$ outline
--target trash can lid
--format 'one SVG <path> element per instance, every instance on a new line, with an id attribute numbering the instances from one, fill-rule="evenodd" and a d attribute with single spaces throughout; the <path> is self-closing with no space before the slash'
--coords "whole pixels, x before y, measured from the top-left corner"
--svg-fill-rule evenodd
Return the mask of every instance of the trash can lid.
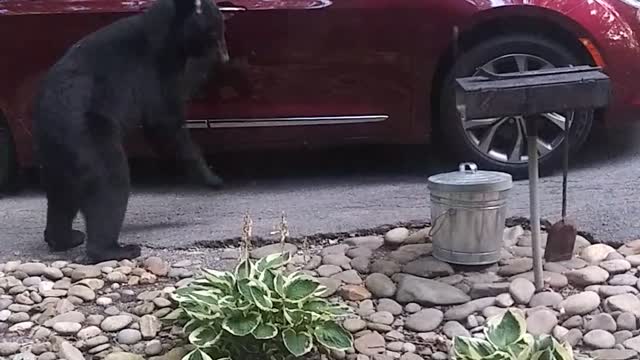
<path id="1" fill-rule="evenodd" d="M 438 174 L 428 177 L 428 186 L 430 190 L 449 192 L 488 192 L 508 190 L 512 188 L 512 176 L 508 173 L 478 170 L 476 164 L 467 162 L 459 164 L 459 171 Z"/>

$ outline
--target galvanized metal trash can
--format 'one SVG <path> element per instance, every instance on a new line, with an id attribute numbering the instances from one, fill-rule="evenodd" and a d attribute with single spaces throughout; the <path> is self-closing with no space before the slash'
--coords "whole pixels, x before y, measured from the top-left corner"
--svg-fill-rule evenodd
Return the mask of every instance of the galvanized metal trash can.
<path id="1" fill-rule="evenodd" d="M 464 265 L 480 265 L 491 264 L 499 261 L 503 241 L 508 195 L 513 185 L 511 175 L 506 173 L 478 170 L 474 163 L 461 163 L 458 171 L 434 175 L 428 178 L 428 187 L 430 191 L 433 252 L 434 257 L 445 262 Z"/>

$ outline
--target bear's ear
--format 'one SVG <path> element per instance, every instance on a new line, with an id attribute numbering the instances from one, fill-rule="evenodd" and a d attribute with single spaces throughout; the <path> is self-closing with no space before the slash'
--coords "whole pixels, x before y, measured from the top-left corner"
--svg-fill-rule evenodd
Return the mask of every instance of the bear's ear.
<path id="1" fill-rule="evenodd" d="M 188 16 L 192 13 L 193 13 L 196 7 L 195 4 L 196 0 L 173 0 L 176 11 L 176 15 L 180 17 L 184 17 Z"/>

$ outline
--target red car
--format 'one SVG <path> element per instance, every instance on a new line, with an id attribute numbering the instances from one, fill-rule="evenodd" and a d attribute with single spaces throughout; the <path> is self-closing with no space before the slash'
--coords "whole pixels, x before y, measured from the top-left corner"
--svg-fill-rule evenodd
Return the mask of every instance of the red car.
<path id="1" fill-rule="evenodd" d="M 473 75 L 480 66 L 500 73 L 573 64 L 595 64 L 603 67 L 612 79 L 614 101 L 606 111 L 579 113 L 571 126 L 573 151 L 582 147 L 594 121 L 618 123 L 637 113 L 640 103 L 640 0 L 231 0 L 218 3 L 227 16 L 227 40 L 235 71 L 228 86 L 206 88 L 190 105 L 187 125 L 205 152 L 254 148 L 335 145 L 349 143 L 389 143 L 412 144 L 435 141 L 443 152 L 453 152 L 462 159 L 474 161 L 482 168 L 496 169 L 526 176 L 525 137 L 522 118 L 477 119 L 463 123 L 454 112 L 452 86 L 455 77 Z M 121 17 L 144 11 L 152 0 L 0 0 L 0 69 L 0 185 L 8 184 L 16 170 L 35 166 L 32 152 L 30 102 L 41 75 L 79 38 Z M 567 115 L 547 113 L 539 145 L 542 169 L 553 169 L 559 161 L 558 152 Z M 129 145 L 130 155 L 148 156 L 148 147 L 136 138 Z"/>

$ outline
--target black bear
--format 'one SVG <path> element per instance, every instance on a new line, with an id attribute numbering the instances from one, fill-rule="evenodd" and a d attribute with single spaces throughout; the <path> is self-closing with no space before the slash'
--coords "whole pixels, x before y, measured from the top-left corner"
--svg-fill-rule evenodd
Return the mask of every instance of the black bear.
<path id="1" fill-rule="evenodd" d="M 128 202 L 130 187 L 128 160 L 124 148 L 124 137 L 131 128 L 142 126 L 146 134 L 174 145 L 179 161 L 184 164 L 189 174 L 208 186 L 219 187 L 223 181 L 210 170 L 184 125 L 185 103 L 195 85 L 186 83 L 186 78 L 203 78 L 187 74 L 187 64 L 194 59 L 210 59 L 210 69 L 228 62 L 223 16 L 213 0 L 158 0 L 145 12 L 119 20 L 88 35 L 75 43 L 47 73 L 35 98 L 33 110 L 34 144 L 41 171 L 41 178 L 47 199 L 47 217 L 44 239 L 52 251 L 62 251 L 78 246 L 86 240 L 83 232 L 72 229 L 72 222 L 79 211 L 86 220 L 88 262 L 92 263 L 140 257 L 140 247 L 135 245 L 120 246 L 118 241 Z"/>

